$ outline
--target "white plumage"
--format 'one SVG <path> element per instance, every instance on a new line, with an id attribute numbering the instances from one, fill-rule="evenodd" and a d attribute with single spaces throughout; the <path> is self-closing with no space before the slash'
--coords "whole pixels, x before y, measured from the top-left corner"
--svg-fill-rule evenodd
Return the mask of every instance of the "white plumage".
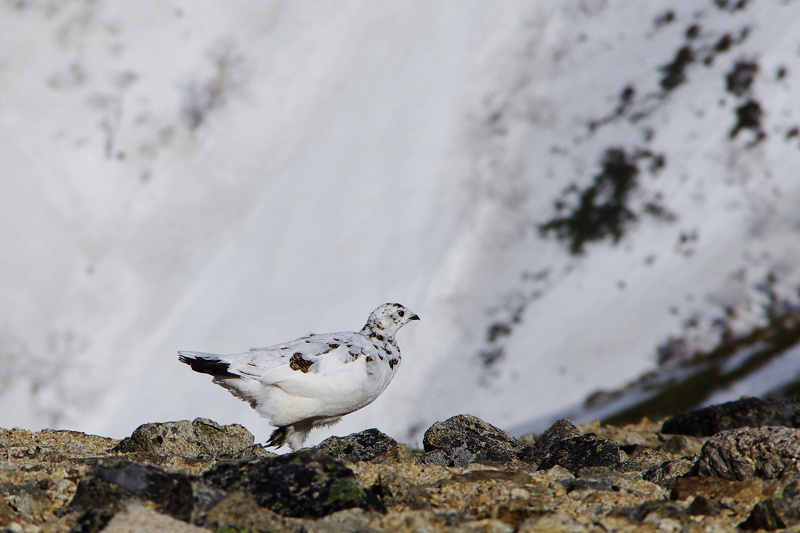
<path id="1" fill-rule="evenodd" d="M 266 445 L 278 447 L 288 443 L 294 451 L 300 448 L 312 428 L 337 423 L 341 417 L 370 404 L 384 391 L 394 376 L 401 357 L 394 336 L 401 326 L 420 317 L 400 304 L 386 303 L 371 313 L 365 326 L 358 332 L 348 332 L 308 335 L 289 342 L 238 354 L 226 355 L 184 351 L 178 352 L 181 362 L 188 364 L 196 371 L 214 376 L 213 381 L 245 401 L 277 427 Z"/>

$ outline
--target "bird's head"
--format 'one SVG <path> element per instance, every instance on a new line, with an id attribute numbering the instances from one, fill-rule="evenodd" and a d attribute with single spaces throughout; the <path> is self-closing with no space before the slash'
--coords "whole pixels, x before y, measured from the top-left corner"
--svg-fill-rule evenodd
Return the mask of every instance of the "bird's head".
<path id="1" fill-rule="evenodd" d="M 380 306 L 371 313 L 366 324 L 360 333 L 367 334 L 371 333 L 382 334 L 388 337 L 394 336 L 398 329 L 412 320 L 419 320 L 418 316 L 407 308 L 400 304 L 396 303 L 387 303 Z"/>

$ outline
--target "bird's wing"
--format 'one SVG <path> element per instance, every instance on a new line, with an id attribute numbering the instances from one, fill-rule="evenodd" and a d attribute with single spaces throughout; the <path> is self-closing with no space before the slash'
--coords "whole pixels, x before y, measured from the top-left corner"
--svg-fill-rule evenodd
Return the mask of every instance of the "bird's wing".
<path id="1" fill-rule="evenodd" d="M 375 348 L 366 338 L 358 333 L 343 333 L 319 334 L 310 335 L 285 343 L 230 356 L 217 356 L 230 364 L 229 371 L 235 374 L 257 380 L 266 385 L 279 385 L 287 380 L 298 380 L 304 377 L 306 382 L 317 381 L 311 378 L 320 373 L 336 373 L 337 367 L 348 364 L 363 356 L 369 355 Z"/>

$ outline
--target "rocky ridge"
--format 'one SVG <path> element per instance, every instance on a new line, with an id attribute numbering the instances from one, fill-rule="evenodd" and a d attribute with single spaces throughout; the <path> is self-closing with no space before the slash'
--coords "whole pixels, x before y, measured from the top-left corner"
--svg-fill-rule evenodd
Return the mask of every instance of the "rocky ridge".
<path id="1" fill-rule="evenodd" d="M 274 531 L 666 531 L 797 530 L 800 526 L 800 435 L 797 403 L 752 398 L 682 414 L 660 423 L 648 421 L 617 427 L 592 423 L 578 427 L 563 419 L 542 434 L 518 438 L 471 415 L 459 415 L 433 425 L 425 433 L 424 450 L 412 451 L 376 429 L 326 440 L 317 447 L 279 456 L 265 450 L 242 425 L 222 426 L 206 419 L 143 425 L 122 441 L 68 431 L 0 429 L 0 529 L 10 532 L 125 531 L 223 532 Z"/>

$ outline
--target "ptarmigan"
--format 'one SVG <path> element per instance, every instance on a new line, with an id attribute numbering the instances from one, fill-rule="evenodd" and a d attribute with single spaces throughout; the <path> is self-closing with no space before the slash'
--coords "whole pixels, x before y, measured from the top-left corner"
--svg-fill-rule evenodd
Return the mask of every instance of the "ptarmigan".
<path id="1" fill-rule="evenodd" d="M 213 382 L 219 384 L 250 405 L 277 427 L 266 445 L 278 447 L 287 444 L 294 450 L 300 449 L 313 427 L 336 424 L 341 417 L 364 407 L 376 399 L 386 388 L 394 376 L 401 358 L 394 335 L 403 325 L 420 317 L 398 303 L 388 303 L 380 306 L 371 313 L 366 324 L 360 331 L 308 335 L 289 342 L 238 354 L 226 355 L 184 351 L 178 352 L 180 361 L 191 366 L 194 371 L 214 376 Z"/>

